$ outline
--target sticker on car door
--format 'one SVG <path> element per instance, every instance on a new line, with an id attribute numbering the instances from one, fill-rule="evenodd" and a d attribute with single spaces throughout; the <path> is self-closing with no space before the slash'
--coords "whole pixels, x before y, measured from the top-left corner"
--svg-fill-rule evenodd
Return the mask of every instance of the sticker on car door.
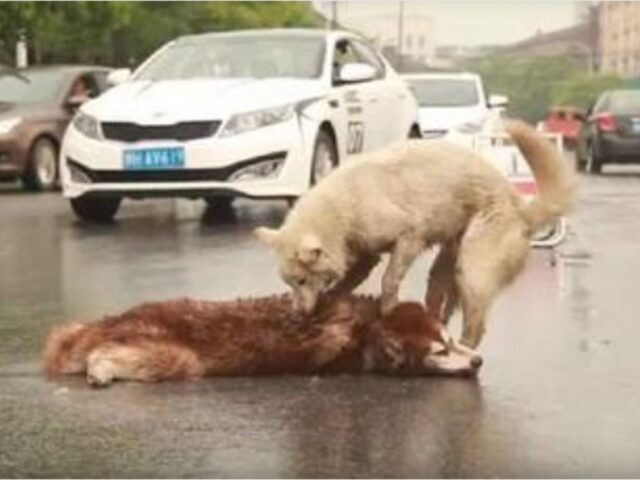
<path id="1" fill-rule="evenodd" d="M 348 129 L 347 154 L 353 154 L 361 152 L 363 148 L 364 142 L 364 126 L 362 122 L 350 121 L 348 124 Z"/>

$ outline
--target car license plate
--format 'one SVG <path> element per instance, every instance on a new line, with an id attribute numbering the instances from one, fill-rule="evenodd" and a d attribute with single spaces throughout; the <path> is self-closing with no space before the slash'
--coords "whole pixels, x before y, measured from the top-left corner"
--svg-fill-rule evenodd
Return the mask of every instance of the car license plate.
<path id="1" fill-rule="evenodd" d="M 185 167 L 185 153 L 183 147 L 174 147 L 172 148 L 153 148 L 145 149 L 125 150 L 123 154 L 123 163 L 124 169 L 131 170 L 152 170 L 179 169 Z"/>

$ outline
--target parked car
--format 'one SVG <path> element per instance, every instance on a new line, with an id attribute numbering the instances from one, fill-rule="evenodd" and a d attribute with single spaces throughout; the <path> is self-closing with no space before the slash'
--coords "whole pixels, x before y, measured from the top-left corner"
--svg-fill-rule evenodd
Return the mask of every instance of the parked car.
<path id="1" fill-rule="evenodd" d="M 58 153 L 63 134 L 75 111 L 81 103 L 89 98 L 98 96 L 106 87 L 106 78 L 109 70 L 101 67 L 85 66 L 49 66 L 19 70 L 4 68 L 0 73 L 0 180 L 12 180 L 21 179 L 25 188 L 32 190 L 46 190 L 54 188 L 58 177 Z"/>
<path id="2" fill-rule="evenodd" d="M 397 75 L 385 59 L 358 36 L 347 32 L 297 29 L 273 29 L 185 36 L 165 45 L 138 68 L 130 79 L 116 86 L 101 97 L 82 106 L 65 137 L 61 156 L 63 191 L 79 218 L 95 221 L 108 221 L 116 214 L 122 198 L 173 197 L 202 198 L 212 204 L 227 204 L 235 197 L 295 199 L 351 155 L 378 148 L 412 134 L 419 134 L 417 104 L 406 83 Z M 127 72 L 115 71 L 110 79 L 126 76 Z"/>
<path id="3" fill-rule="evenodd" d="M 603 93 L 588 113 L 588 117 L 579 134 L 576 154 L 577 168 L 595 174 L 600 173 L 604 164 L 617 163 L 640 163 L 640 90 L 612 90 Z"/>
<path id="4" fill-rule="evenodd" d="M 562 137 L 564 146 L 570 149 L 574 149 L 576 145 L 579 133 L 585 120 L 585 114 L 583 110 L 573 106 L 553 106 L 546 115 L 539 125 L 539 129 L 544 132 L 551 133 L 558 133 Z"/>
<path id="5" fill-rule="evenodd" d="M 404 79 L 409 83 L 419 103 L 419 120 L 422 136 L 426 138 L 445 136 L 452 130 L 457 130 L 463 133 L 476 133 L 481 130 L 492 108 L 505 108 L 508 102 L 506 97 L 499 95 L 492 95 L 488 97 L 481 78 L 478 74 L 470 73 L 416 73 L 403 75 Z"/>

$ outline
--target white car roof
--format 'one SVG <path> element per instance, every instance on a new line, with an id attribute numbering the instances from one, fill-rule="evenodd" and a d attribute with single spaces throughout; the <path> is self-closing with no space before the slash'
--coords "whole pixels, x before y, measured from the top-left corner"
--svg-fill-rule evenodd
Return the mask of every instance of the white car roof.
<path id="1" fill-rule="evenodd" d="M 411 80 L 412 79 L 416 80 L 423 79 L 449 79 L 476 80 L 480 80 L 480 75 L 470 72 L 430 72 L 428 73 L 406 73 L 402 74 L 403 78 Z"/>
<path id="2" fill-rule="evenodd" d="M 187 42 L 190 40 L 204 39 L 208 37 L 219 36 L 287 36 L 298 37 L 302 36 L 314 38 L 324 38 L 328 40 L 333 40 L 337 38 L 350 37 L 360 38 L 359 36 L 351 32 L 339 30 L 329 30 L 313 28 L 275 28 L 271 29 L 254 29 L 238 30 L 219 32 L 213 32 L 183 36 L 176 39 L 175 42 Z"/>

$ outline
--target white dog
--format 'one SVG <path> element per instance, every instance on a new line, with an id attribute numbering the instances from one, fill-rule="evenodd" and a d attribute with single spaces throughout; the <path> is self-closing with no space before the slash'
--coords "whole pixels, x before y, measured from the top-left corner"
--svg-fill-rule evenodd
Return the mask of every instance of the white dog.
<path id="1" fill-rule="evenodd" d="M 535 230 L 557 218 L 568 209 L 572 194 L 572 180 L 551 144 L 523 122 L 511 121 L 506 124 L 506 129 L 529 163 L 538 184 L 539 195 L 533 202 L 525 203 L 505 177 L 488 162 L 472 152 L 444 141 L 410 140 L 361 157 L 335 171 L 300 199 L 278 230 L 263 227 L 256 229 L 257 236 L 277 252 L 282 277 L 292 288 L 299 304 L 307 313 L 313 310 L 320 294 L 333 286 L 344 292 L 351 291 L 366 278 L 383 252 L 391 255 L 382 280 L 381 313 L 389 313 L 396 306 L 400 283 L 416 257 L 428 247 L 438 243 L 442 247 L 431 274 L 426 306 L 441 313 L 444 322 L 459 300 L 463 311 L 462 342 L 473 349 L 478 345 L 484 332 L 487 312 L 496 294 L 514 278 L 524 265 L 529 249 L 529 238 Z"/>

